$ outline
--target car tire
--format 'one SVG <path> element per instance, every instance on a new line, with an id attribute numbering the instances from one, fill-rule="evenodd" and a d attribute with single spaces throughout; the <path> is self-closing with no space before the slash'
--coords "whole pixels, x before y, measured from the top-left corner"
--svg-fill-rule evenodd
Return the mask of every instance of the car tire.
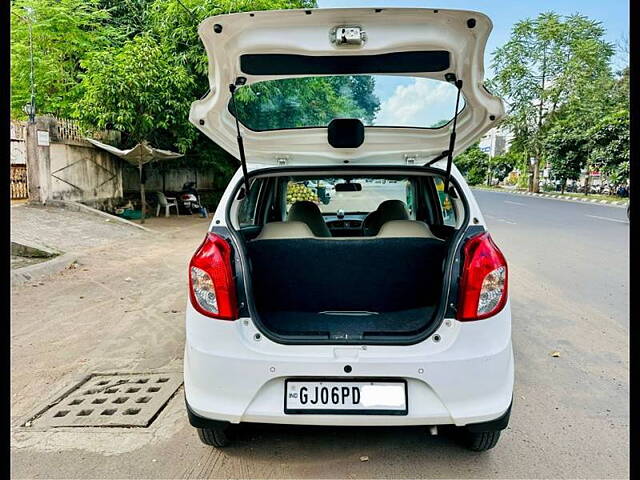
<path id="1" fill-rule="evenodd" d="M 471 451 L 480 452 L 488 450 L 495 447 L 500 437 L 501 431 L 473 432 L 467 431 L 462 432 L 461 440 L 464 446 Z"/>
<path id="2" fill-rule="evenodd" d="M 221 425 L 208 428 L 197 428 L 198 435 L 201 442 L 209 446 L 212 446 L 218 448 L 222 448 L 227 446 L 231 443 L 227 434 L 227 429 L 228 425 Z"/>

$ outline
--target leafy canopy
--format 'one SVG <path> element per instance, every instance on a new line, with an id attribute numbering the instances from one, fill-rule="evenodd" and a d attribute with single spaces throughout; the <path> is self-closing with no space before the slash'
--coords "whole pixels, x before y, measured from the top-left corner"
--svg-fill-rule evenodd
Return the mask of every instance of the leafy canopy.
<path id="1" fill-rule="evenodd" d="M 144 33 L 124 43 L 122 47 L 113 47 L 93 54 L 81 64 L 85 69 L 80 87 L 84 95 L 76 105 L 75 115 L 85 123 L 92 124 L 99 129 L 111 128 L 125 132 L 130 143 L 137 143 L 146 140 L 157 146 L 166 147 L 174 145 L 184 153 L 192 143 L 196 133 L 188 123 L 189 99 L 194 81 L 186 68 L 175 60 L 169 47 Z"/>
<path id="2" fill-rule="evenodd" d="M 581 104 L 588 109 L 587 98 L 593 98 L 593 85 L 601 85 L 611 78 L 610 63 L 613 53 L 613 46 L 604 40 L 605 31 L 600 23 L 578 14 L 564 17 L 552 12 L 546 12 L 533 19 L 525 19 L 515 24 L 508 42 L 494 51 L 492 66 L 496 74 L 489 83 L 491 89 L 506 100 L 508 113 L 505 123 L 515 133 L 514 146 L 524 153 L 524 163 L 530 155 L 536 159 L 534 173 L 537 180 L 541 160 L 549 160 L 545 156 L 559 152 L 558 148 L 549 146 L 550 140 L 545 140 L 546 133 L 552 129 L 550 124 L 564 105 L 573 104 L 574 108 Z M 555 127 L 554 135 L 558 135 L 561 127 Z"/>
<path id="3" fill-rule="evenodd" d="M 368 76 L 337 76 L 282 79 L 262 82 L 238 88 L 236 95 L 236 103 L 239 119 L 251 129 L 260 130 L 281 129 L 328 125 L 331 120 L 338 117 L 360 118 L 366 124 L 371 124 L 380 105 L 379 98 L 373 93 L 375 78 Z"/>
<path id="4" fill-rule="evenodd" d="M 479 149 L 479 143 L 476 143 L 469 147 L 455 158 L 455 164 L 470 185 L 475 185 L 483 183 L 486 179 L 489 159 L 489 155 Z"/>
<path id="5" fill-rule="evenodd" d="M 29 26 L 32 33 L 35 92 L 35 102 L 38 113 L 52 113 L 62 116 L 70 116 L 80 96 L 77 86 L 81 72 L 80 63 L 92 52 L 107 48 L 119 39 L 120 31 L 108 24 L 109 14 L 96 0 L 13 0 L 11 6 L 11 114 L 13 118 L 24 118 L 23 107 L 30 101 L 31 89 L 30 73 L 31 65 Z"/>

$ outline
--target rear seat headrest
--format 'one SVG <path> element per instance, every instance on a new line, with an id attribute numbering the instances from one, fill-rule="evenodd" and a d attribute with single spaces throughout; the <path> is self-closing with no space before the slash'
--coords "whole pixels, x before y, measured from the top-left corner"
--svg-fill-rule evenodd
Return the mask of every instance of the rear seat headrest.
<path id="1" fill-rule="evenodd" d="M 441 240 L 433 234 L 427 224 L 421 221 L 405 220 L 392 220 L 383 224 L 376 237 L 379 238 L 405 238 L 409 237 L 414 238 L 431 238 Z"/>
<path id="2" fill-rule="evenodd" d="M 314 238 L 313 232 L 306 223 L 298 221 L 288 221 L 286 222 L 272 222 L 264 225 L 259 235 L 253 240 L 280 239 L 307 238 Z"/>
<path id="3" fill-rule="evenodd" d="M 287 221 L 300 221 L 306 223 L 316 237 L 332 237 L 331 233 L 326 224 L 319 208 L 315 203 L 308 201 L 296 201 L 290 208 L 287 217 Z"/>

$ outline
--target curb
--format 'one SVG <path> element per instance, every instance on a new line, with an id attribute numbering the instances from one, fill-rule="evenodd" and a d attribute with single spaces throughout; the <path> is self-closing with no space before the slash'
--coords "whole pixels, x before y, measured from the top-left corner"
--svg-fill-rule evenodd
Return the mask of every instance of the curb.
<path id="1" fill-rule="evenodd" d="M 43 277 L 49 276 L 59 272 L 65 269 L 70 265 L 77 261 L 78 254 L 67 253 L 44 262 L 12 270 L 11 273 L 11 282 L 12 286 L 21 285 L 27 282 L 37 280 Z"/>
<path id="2" fill-rule="evenodd" d="M 473 189 L 488 191 L 499 193 L 504 193 L 520 195 L 533 196 L 544 198 L 555 199 L 567 201 L 578 202 L 595 203 L 612 206 L 626 207 L 628 205 L 628 201 L 613 201 L 593 199 L 587 197 L 583 198 L 579 197 L 567 197 L 556 194 L 536 193 L 505 189 L 492 189 L 474 186 Z"/>
<path id="3" fill-rule="evenodd" d="M 104 218 L 110 221 L 117 222 L 140 229 L 147 232 L 153 233 L 157 233 L 156 231 L 135 223 L 123 218 L 110 214 L 75 201 L 54 200 L 46 202 L 49 205 L 64 208 L 74 211 L 93 214 Z"/>

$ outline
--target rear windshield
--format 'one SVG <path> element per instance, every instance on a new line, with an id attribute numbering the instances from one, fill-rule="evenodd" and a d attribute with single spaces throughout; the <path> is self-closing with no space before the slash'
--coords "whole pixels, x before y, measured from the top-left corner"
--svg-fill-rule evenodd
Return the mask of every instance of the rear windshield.
<path id="1" fill-rule="evenodd" d="M 375 75 L 341 75 L 279 79 L 260 82 L 238 88 L 235 94 L 239 120 L 247 127 L 255 131 L 321 127 L 325 127 L 335 118 L 359 118 L 365 126 L 390 127 L 439 128 L 448 123 L 454 116 L 457 90 L 453 84 L 439 80 L 407 76 Z M 461 96 L 460 111 L 464 105 L 464 100 Z M 230 103 L 229 110 L 234 113 Z"/>
<path id="2" fill-rule="evenodd" d="M 310 201 L 316 203 L 323 214 L 334 214 L 340 211 L 347 213 L 367 213 L 376 209 L 384 200 L 399 200 L 403 202 L 411 215 L 414 203 L 414 192 L 412 183 L 407 177 L 385 178 L 366 177 L 362 178 L 346 178 L 335 177 L 325 178 L 291 177 L 286 185 L 286 208 L 287 214 L 291 205 L 298 201 Z"/>

